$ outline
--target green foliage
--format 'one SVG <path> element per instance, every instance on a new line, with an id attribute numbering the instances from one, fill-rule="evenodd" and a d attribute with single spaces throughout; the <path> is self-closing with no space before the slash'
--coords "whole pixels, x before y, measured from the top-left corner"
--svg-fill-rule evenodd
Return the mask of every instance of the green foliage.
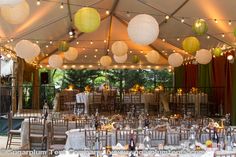
<path id="1" fill-rule="evenodd" d="M 72 69 L 68 70 L 53 70 L 50 72 L 52 80 L 51 85 L 54 85 L 63 89 L 68 87 L 69 85 L 73 84 L 75 88 L 81 90 L 79 91 L 83 91 L 86 85 L 90 85 L 96 88 L 100 86 L 101 84 L 106 83 L 110 84 L 112 87 L 119 88 L 122 86 L 125 89 L 129 89 L 134 86 L 133 85 L 137 84 L 145 86 L 145 88 L 150 90 L 150 91 L 156 87 L 156 86 L 161 84 L 168 87 L 171 87 L 172 85 L 173 78 L 172 77 L 173 75 L 166 70 L 140 70 L 142 69 L 134 70 L 123 69 L 119 70 L 118 69 L 104 70 L 85 70 L 87 69 L 77 70 Z"/>

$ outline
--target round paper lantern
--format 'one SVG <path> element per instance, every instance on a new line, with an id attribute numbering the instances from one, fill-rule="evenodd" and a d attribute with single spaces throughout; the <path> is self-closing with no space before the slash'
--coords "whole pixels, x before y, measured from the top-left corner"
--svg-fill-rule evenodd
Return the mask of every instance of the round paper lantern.
<path id="1" fill-rule="evenodd" d="M 195 53 L 198 49 L 199 51 L 200 45 L 200 44 L 199 40 L 195 37 L 187 37 L 187 39 L 186 37 L 182 43 L 182 46 L 185 51 L 191 54 Z"/>
<path id="2" fill-rule="evenodd" d="M 198 35 L 202 35 L 206 33 L 208 29 L 207 23 L 206 23 L 204 19 L 199 19 L 195 21 L 192 27 L 193 31 Z"/>
<path id="3" fill-rule="evenodd" d="M 128 48 L 127 44 L 123 41 L 117 41 L 113 43 L 111 49 L 112 49 L 112 53 L 117 56 L 125 56 L 123 55 L 127 54 Z"/>
<path id="4" fill-rule="evenodd" d="M 200 64 L 208 64 L 212 59 L 212 55 L 210 51 L 205 49 L 200 49 L 202 50 L 197 51 L 196 56 L 196 61 Z"/>
<path id="5" fill-rule="evenodd" d="M 214 56 L 217 57 L 218 57 L 222 55 L 222 49 L 218 47 L 216 48 L 214 48 L 213 53 Z"/>
<path id="6" fill-rule="evenodd" d="M 74 23 L 77 29 L 81 32 L 90 33 L 90 32 L 94 32 L 99 27 L 100 23 L 100 16 L 96 9 L 88 7 L 84 7 L 80 9 L 79 9 L 75 15 L 74 18 Z"/>
<path id="7" fill-rule="evenodd" d="M 15 5 L 11 5 L 3 6 L 1 8 L 1 14 L 4 20 L 11 24 L 19 24 L 25 21 L 29 15 L 30 13 L 30 9 L 28 4 L 25 0 L 23 1 L 22 2 Z"/>
<path id="8" fill-rule="evenodd" d="M 236 28 L 234 28 L 234 35 L 236 38 Z"/>
<path id="9" fill-rule="evenodd" d="M 59 44 L 58 50 L 64 52 L 66 52 L 69 48 L 69 44 L 65 41 L 61 41 Z"/>
<path id="10" fill-rule="evenodd" d="M 67 60 L 71 61 L 75 60 L 78 56 L 78 52 L 76 48 L 72 47 L 70 47 L 68 51 L 64 52 L 64 56 Z"/>
<path id="11" fill-rule="evenodd" d="M 102 66 L 106 67 L 111 65 L 112 61 L 111 57 L 109 56 L 103 56 L 100 58 L 100 62 Z"/>
<path id="12" fill-rule="evenodd" d="M 135 55 L 134 55 L 132 59 L 132 61 L 135 65 L 136 64 L 140 62 L 140 60 L 139 56 Z"/>
<path id="13" fill-rule="evenodd" d="M 157 38 L 159 34 L 159 25 L 155 18 L 152 17 L 152 16 L 145 14 L 141 14 L 137 15 L 133 18 L 132 18 L 128 24 L 128 28 L 127 28 L 130 39 L 134 42 L 138 44 L 144 45 L 148 45 L 154 42 Z"/>
<path id="14" fill-rule="evenodd" d="M 122 63 L 126 62 L 126 61 L 128 57 L 128 55 L 126 54 L 122 56 L 119 56 L 113 55 L 114 60 L 118 63 Z"/>
<path id="15" fill-rule="evenodd" d="M 49 58 L 48 62 L 51 67 L 56 68 L 60 68 L 63 64 L 63 60 L 61 56 L 57 55 L 51 55 Z"/>
<path id="16" fill-rule="evenodd" d="M 17 56 L 18 56 L 24 59 L 30 59 L 35 57 L 39 55 L 40 51 L 40 47 L 39 49 L 38 45 L 34 44 L 31 42 L 27 40 L 21 40 L 21 41 L 17 43 L 15 49 Z"/>
<path id="17" fill-rule="evenodd" d="M 157 51 L 153 50 L 151 51 L 148 53 L 147 53 L 146 57 L 147 61 L 153 64 L 157 64 L 159 62 L 160 56 L 160 55 Z"/>
<path id="18" fill-rule="evenodd" d="M 40 48 L 37 44 L 33 43 L 32 43 L 34 47 L 35 51 L 35 52 L 37 55 L 38 56 L 40 52 Z"/>
<path id="19" fill-rule="evenodd" d="M 15 5 L 20 3 L 24 0 L 0 0 L 0 5 Z"/>
<path id="20" fill-rule="evenodd" d="M 171 53 L 173 54 L 169 55 L 168 59 L 168 63 L 172 66 L 174 67 L 178 67 L 182 65 L 183 61 L 183 59 L 182 55 L 181 55 L 178 53 Z"/>

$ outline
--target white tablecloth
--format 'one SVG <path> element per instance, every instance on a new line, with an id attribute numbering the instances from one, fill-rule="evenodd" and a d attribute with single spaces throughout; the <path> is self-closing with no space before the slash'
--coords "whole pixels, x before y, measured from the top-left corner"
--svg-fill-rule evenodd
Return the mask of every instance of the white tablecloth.
<path id="1" fill-rule="evenodd" d="M 73 129 L 71 130 L 66 132 L 67 136 L 67 138 L 65 148 L 67 150 L 71 149 L 78 150 L 84 149 L 86 148 L 85 143 L 85 130 L 83 129 Z M 112 141 L 112 145 L 115 145 L 115 132 L 110 132 L 107 134 L 111 134 Z"/>

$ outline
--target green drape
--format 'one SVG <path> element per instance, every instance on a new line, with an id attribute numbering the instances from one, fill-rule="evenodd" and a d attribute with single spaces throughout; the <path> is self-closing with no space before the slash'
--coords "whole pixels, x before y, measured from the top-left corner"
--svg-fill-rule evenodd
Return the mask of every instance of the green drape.
<path id="1" fill-rule="evenodd" d="M 181 67 L 178 67 L 174 69 L 175 81 L 175 87 L 183 87 L 184 85 L 184 66 L 179 66 Z"/>
<path id="2" fill-rule="evenodd" d="M 197 81 L 198 87 L 212 87 L 212 64 L 202 65 L 199 64 L 198 67 L 198 83 Z"/>

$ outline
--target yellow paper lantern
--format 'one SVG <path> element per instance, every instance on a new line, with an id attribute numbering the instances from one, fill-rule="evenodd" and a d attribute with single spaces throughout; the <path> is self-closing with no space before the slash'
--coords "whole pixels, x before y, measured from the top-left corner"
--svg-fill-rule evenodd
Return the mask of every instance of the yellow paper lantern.
<path id="1" fill-rule="evenodd" d="M 196 51 L 200 49 L 200 44 L 199 40 L 195 37 L 187 37 L 187 39 L 186 37 L 182 43 L 182 46 L 185 51 L 191 54 L 195 53 Z"/>
<path id="2" fill-rule="evenodd" d="M 222 54 L 222 49 L 218 47 L 216 47 L 215 49 L 214 47 L 213 54 L 216 58 L 217 57 L 221 56 L 223 53 Z"/>
<path id="3" fill-rule="evenodd" d="M 74 18 L 74 23 L 77 29 L 81 32 L 90 33 L 90 32 L 94 32 L 100 25 L 100 16 L 96 9 L 88 7 L 84 7 L 80 9 L 79 9 L 75 15 Z"/>
<path id="4" fill-rule="evenodd" d="M 136 64 L 140 62 L 140 60 L 139 56 L 135 55 L 134 55 L 132 59 L 132 61 L 135 65 Z"/>
<path id="5" fill-rule="evenodd" d="M 1 14 L 4 20 L 11 24 L 19 24 L 25 21 L 29 15 L 30 13 L 30 8 L 27 2 L 25 0 L 23 1 L 22 2 L 15 5 L 10 5 L 2 6 L 1 9 Z"/>
<path id="6" fill-rule="evenodd" d="M 64 52 L 68 51 L 69 47 L 69 44 L 65 41 L 61 41 L 59 44 L 58 50 Z"/>

